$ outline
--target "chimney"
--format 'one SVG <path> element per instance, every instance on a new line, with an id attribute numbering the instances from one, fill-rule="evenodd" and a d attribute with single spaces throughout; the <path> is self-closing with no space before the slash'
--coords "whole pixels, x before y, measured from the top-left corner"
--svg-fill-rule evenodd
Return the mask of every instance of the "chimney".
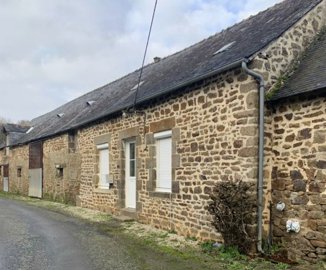
<path id="1" fill-rule="evenodd" d="M 161 58 L 159 57 L 154 57 L 153 60 L 154 58 L 154 63 L 156 63 L 160 62 Z"/>

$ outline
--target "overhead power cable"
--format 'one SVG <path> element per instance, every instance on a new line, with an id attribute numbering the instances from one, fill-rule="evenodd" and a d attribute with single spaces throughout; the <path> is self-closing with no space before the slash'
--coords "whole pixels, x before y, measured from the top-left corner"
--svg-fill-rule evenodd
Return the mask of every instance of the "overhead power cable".
<path id="1" fill-rule="evenodd" d="M 135 94 L 134 101 L 133 105 L 132 110 L 134 110 L 136 105 L 139 89 L 141 84 L 141 80 L 143 72 L 145 62 L 148 48 L 150 38 L 152 30 L 153 23 L 156 11 L 157 4 L 158 0 L 155 0 L 155 3 L 152 15 L 149 31 L 146 44 L 145 51 L 143 57 L 142 65 L 140 71 L 140 73 L 138 79 L 137 88 Z"/>

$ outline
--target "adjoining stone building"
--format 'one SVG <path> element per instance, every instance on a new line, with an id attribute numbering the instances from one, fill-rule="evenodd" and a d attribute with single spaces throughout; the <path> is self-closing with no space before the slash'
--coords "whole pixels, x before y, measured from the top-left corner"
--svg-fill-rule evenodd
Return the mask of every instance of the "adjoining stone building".
<path id="1" fill-rule="evenodd" d="M 9 191 L 57 200 L 75 202 L 80 206 L 117 214 L 129 215 L 140 221 L 154 226 L 201 239 L 220 239 L 219 234 L 214 231 L 206 207 L 214 184 L 219 181 L 242 180 L 256 183 L 258 178 L 259 106 L 259 88 L 255 78 L 246 71 L 245 66 L 262 76 L 267 96 L 274 100 L 266 104 L 265 123 L 264 192 L 263 226 L 265 235 L 269 234 L 270 212 L 269 205 L 273 211 L 273 232 L 275 239 L 289 249 L 289 257 L 296 259 L 318 260 L 325 258 L 325 171 L 325 114 L 325 84 L 317 84 L 301 94 L 298 86 L 280 88 L 285 76 L 297 69 L 298 62 L 305 52 L 323 52 L 322 30 L 325 26 L 326 0 L 298 1 L 287 0 L 180 52 L 145 66 L 140 84 L 138 80 L 140 70 L 93 91 L 31 121 L 32 129 L 1 149 L 0 164 L 9 164 Z M 298 221 L 302 227 L 300 233 L 286 233 L 286 223 L 289 219 Z M 285 211 L 276 213 L 275 206 L 280 201 L 285 202 Z M 312 85 L 311 74 L 303 74 L 302 81 Z M 300 247 L 301 253 L 291 248 L 294 244 Z M 252 224 L 253 231 L 257 230 L 257 224 Z M 321 83 L 325 83 L 325 78 L 320 75 Z M 319 64 L 325 69 L 325 60 Z M 5 147 L 9 147 L 11 151 L 5 152 Z M 294 95 L 302 97 L 287 98 Z M 315 42 L 322 45 L 310 45 Z M 18 166 L 21 170 L 18 178 Z"/>
<path id="2" fill-rule="evenodd" d="M 28 175 L 22 175 L 22 170 L 25 159 L 19 155 L 15 155 L 16 162 L 13 163 L 13 160 L 9 158 L 10 150 L 9 145 L 16 141 L 28 131 L 30 127 L 23 126 L 14 124 L 2 124 L 2 133 L 5 139 L 0 145 L 1 150 L 0 151 L 0 178 L 1 190 L 8 192 L 9 190 L 16 193 L 19 193 L 26 189 L 28 185 Z M 13 181 L 9 181 L 9 174 L 13 177 Z M 11 165 L 9 167 L 9 160 Z"/>
<path id="3" fill-rule="evenodd" d="M 326 241 L 326 130 L 326 32 L 323 31 L 305 53 L 299 65 L 292 76 L 285 81 L 285 85 L 273 95 L 269 103 L 271 139 L 269 146 L 272 156 L 269 162 L 272 169 L 270 177 L 265 180 L 272 183 L 272 200 L 274 204 L 279 202 L 284 203 L 286 208 L 282 211 L 275 210 L 273 217 L 273 229 L 274 239 L 288 245 L 291 258 L 302 258 L 314 262 L 317 258 L 325 260 Z M 301 227 L 300 233 L 289 234 L 283 229 L 287 221 L 298 221 Z"/>

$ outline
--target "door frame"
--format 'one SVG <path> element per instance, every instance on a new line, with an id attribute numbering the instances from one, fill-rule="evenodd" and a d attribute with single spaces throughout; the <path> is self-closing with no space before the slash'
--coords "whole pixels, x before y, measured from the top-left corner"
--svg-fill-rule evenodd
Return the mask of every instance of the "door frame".
<path id="1" fill-rule="evenodd" d="M 125 154 L 125 208 L 134 209 L 136 210 L 137 200 L 137 164 L 136 145 L 136 141 L 137 140 L 134 139 L 130 140 L 125 140 L 124 144 Z M 134 176 L 130 176 L 130 145 L 134 143 Z M 130 181 L 134 181 L 131 184 Z"/>
<path id="2" fill-rule="evenodd" d="M 44 186 L 43 179 L 43 141 L 37 141 L 29 144 L 29 158 L 28 156 L 29 162 L 29 185 L 28 196 L 32 197 L 41 198 L 43 197 L 43 184 Z"/>
<path id="3" fill-rule="evenodd" d="M 1 168 L 3 168 L 2 175 L 3 183 L 3 187 L 2 187 L 4 192 L 9 192 L 9 164 L 4 164 L 6 165 L 2 165 Z M 6 185 L 5 184 L 6 182 Z M 5 188 L 6 187 L 6 190 Z"/>

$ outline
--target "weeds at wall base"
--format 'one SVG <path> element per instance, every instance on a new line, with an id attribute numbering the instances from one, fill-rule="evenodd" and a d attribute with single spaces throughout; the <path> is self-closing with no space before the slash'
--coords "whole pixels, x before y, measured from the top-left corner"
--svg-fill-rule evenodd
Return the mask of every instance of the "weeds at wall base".
<path id="1" fill-rule="evenodd" d="M 281 270 L 290 269 L 290 265 L 283 263 L 273 262 L 269 261 L 268 257 L 252 257 L 240 254 L 236 247 L 227 247 L 223 246 L 217 247 L 213 241 L 208 241 L 200 244 L 202 252 L 213 258 L 221 264 L 222 264 L 224 269 L 231 270 L 253 270 L 270 269 Z"/>

